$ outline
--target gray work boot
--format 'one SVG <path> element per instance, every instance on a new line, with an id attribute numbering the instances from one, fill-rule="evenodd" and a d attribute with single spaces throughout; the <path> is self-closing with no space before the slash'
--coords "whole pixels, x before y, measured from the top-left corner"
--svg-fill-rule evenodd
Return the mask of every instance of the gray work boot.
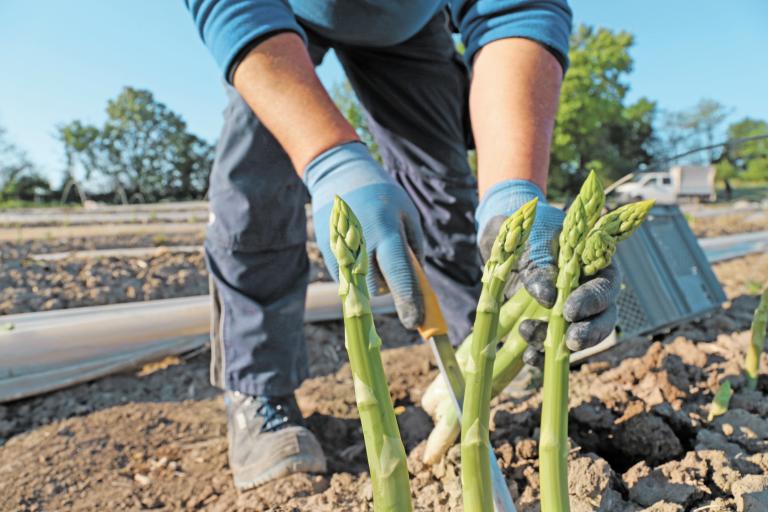
<path id="1" fill-rule="evenodd" d="M 300 412 L 293 395 L 280 397 L 250 396 L 236 392 L 226 391 L 225 398 L 228 420 L 229 462 L 236 488 L 242 491 L 259 486 L 269 481 L 299 472 L 322 473 L 326 471 L 326 461 L 320 445 L 315 437 L 305 426 Z"/>

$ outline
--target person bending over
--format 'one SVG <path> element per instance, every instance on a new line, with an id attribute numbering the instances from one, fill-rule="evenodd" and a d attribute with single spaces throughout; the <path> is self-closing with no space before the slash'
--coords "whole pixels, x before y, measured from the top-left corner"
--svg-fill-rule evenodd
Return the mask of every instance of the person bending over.
<path id="1" fill-rule="evenodd" d="M 457 344 L 470 332 L 481 279 L 480 247 L 492 242 L 501 221 L 534 196 L 539 198 L 537 217 L 518 276 L 537 301 L 551 307 L 556 295 L 551 245 L 565 215 L 545 202 L 550 145 L 562 78 L 566 70 L 572 10 L 563 0 L 185 0 L 197 29 L 221 70 L 229 99 L 210 181 L 210 220 L 204 245 L 214 301 L 211 381 L 226 391 L 230 464 L 237 489 L 245 490 L 295 472 L 323 472 L 327 466 L 320 445 L 304 424 L 293 393 L 309 372 L 302 326 L 309 271 L 305 202 L 311 201 L 316 238 L 330 273 L 336 278 L 337 268 L 329 246 L 329 217 L 334 194 L 340 195 L 359 216 L 370 255 L 369 288 L 374 295 L 391 291 L 400 321 L 409 329 L 418 326 L 423 316 L 421 294 L 409 258 L 409 247 L 420 258 L 446 316 L 451 319 L 450 338 Z M 607 270 L 574 292 L 566 311 L 571 349 L 600 342 L 615 326 L 617 275 Z M 363 108 L 384 165 L 378 163 L 334 104 L 314 71 L 332 48 Z M 474 146 L 477 152 L 477 179 L 467 163 L 467 148 Z M 457 30 L 466 49 L 462 58 L 455 50 L 452 31 Z"/>

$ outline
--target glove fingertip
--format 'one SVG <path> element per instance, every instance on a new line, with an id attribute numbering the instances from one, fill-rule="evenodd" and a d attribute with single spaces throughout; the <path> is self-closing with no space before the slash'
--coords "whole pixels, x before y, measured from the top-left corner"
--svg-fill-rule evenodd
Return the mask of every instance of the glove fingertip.
<path id="1" fill-rule="evenodd" d="M 613 331 L 615 327 L 615 318 L 612 318 L 611 312 L 608 312 L 588 321 L 573 323 L 569 326 L 566 332 L 566 345 L 573 353 L 582 350 L 592 347 L 596 345 L 608 337 Z"/>
<path id="2" fill-rule="evenodd" d="M 523 355 L 523 363 L 539 368 L 543 368 L 544 359 L 544 355 L 541 351 L 536 349 L 532 347 L 528 347 L 525 351 Z"/>
<path id="3" fill-rule="evenodd" d="M 547 328 L 547 322 L 545 321 L 533 319 L 526 319 L 521 322 L 519 329 L 519 332 L 525 341 L 535 348 L 541 348 L 542 345 L 546 336 Z"/>
<path id="4" fill-rule="evenodd" d="M 553 283 L 551 283 L 541 280 L 535 280 L 531 281 L 525 281 L 524 284 L 525 288 L 532 297 L 542 306 L 548 309 L 552 308 L 554 306 L 557 296 L 557 291 Z"/>
<path id="5" fill-rule="evenodd" d="M 565 320 L 569 323 L 577 322 L 584 319 L 580 313 L 582 308 L 581 306 L 582 302 L 581 302 L 572 294 L 566 301 L 563 310 L 563 316 Z"/>
<path id="6" fill-rule="evenodd" d="M 424 311 L 421 300 L 409 300 L 401 299 L 396 296 L 394 298 L 396 311 L 399 319 L 406 329 L 413 330 L 421 326 L 424 320 Z"/>
<path id="7" fill-rule="evenodd" d="M 585 342 L 585 340 L 579 337 L 569 333 L 566 337 L 566 345 L 568 349 L 572 352 L 577 352 L 589 347 L 590 345 Z"/>

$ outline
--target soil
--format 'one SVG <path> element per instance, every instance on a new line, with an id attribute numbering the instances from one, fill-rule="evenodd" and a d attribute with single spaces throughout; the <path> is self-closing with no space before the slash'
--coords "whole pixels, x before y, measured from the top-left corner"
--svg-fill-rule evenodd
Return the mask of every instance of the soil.
<path id="1" fill-rule="evenodd" d="M 202 253 L 174 252 L 173 246 L 202 245 L 202 234 L 166 234 L 63 239 L 55 241 L 29 241 L 22 243 L 0 243 L 0 315 L 53 310 L 59 309 L 191 296 L 208 293 L 208 275 Z M 167 247 L 168 251 L 145 257 L 97 257 L 85 258 L 75 255 L 59 260 L 51 261 L 37 260 L 30 257 L 35 254 L 100 249 L 129 248 L 133 247 Z M 310 268 L 310 281 L 329 280 L 329 275 L 322 262 L 319 250 L 314 242 L 309 241 L 307 247 L 312 264 Z"/>
<path id="2" fill-rule="evenodd" d="M 371 490 L 340 322 L 306 325 L 313 376 L 296 393 L 310 427 L 317 435 L 330 462 L 327 475 L 298 474 L 239 495 L 233 487 L 227 461 L 226 427 L 221 393 L 208 384 L 208 353 L 203 351 L 180 358 L 167 358 L 140 369 L 34 398 L 0 405 L 0 510 L 197 510 L 371 511 Z M 570 492 L 572 511 L 768 511 L 768 379 L 761 379 L 757 391 L 746 390 L 740 373 L 758 284 L 768 281 L 768 253 L 716 264 L 714 269 L 730 298 L 717 313 L 654 338 L 629 341 L 574 368 L 570 377 Z M 455 446 L 439 464 L 425 468 L 420 456 L 432 422 L 419 406 L 422 391 L 437 372 L 427 348 L 392 317 L 379 317 L 376 322 L 385 346 L 383 357 L 408 454 L 416 510 L 461 510 L 459 451 Z M 492 442 L 520 511 L 538 511 L 539 488 L 537 450 L 541 395 L 534 387 L 527 390 L 508 390 L 492 402 Z M 100 265 L 88 260 L 71 275 L 89 275 L 99 284 L 116 278 L 99 269 L 119 270 L 137 280 L 139 264 L 119 260 Z M 728 412 L 711 422 L 706 419 L 714 393 L 726 378 L 735 390 Z M 76 262 L 64 260 L 48 270 L 33 265 L 23 276 L 38 276 L 38 293 L 58 283 L 46 280 L 48 275 L 64 275 Z M 143 269 L 169 269 L 163 280 L 194 268 L 202 283 L 202 260 L 186 268 L 170 253 Z M 199 281 L 189 271 L 185 288 Z M 768 354 L 763 354 L 763 369 L 768 365 Z"/>
<path id="3" fill-rule="evenodd" d="M 716 216 L 704 217 L 693 217 L 689 218 L 689 223 L 695 235 L 700 238 L 726 235 L 746 232 L 763 231 L 768 229 L 768 210 L 761 211 L 741 212 Z"/>
<path id="4" fill-rule="evenodd" d="M 207 384 L 207 354 L 201 353 L 187 359 L 171 358 L 129 374 L 120 375 L 0 407 L 0 436 L 7 440 L 0 450 L 0 506 L 3 510 L 186 509 L 232 510 L 369 510 L 370 488 L 348 366 L 344 362 L 339 323 L 307 326 L 311 354 L 333 354 L 298 391 L 299 404 L 329 457 L 328 475 L 296 475 L 239 496 L 232 486 L 226 459 L 225 421 L 220 393 Z M 730 300 L 718 314 L 656 340 L 635 341 L 592 360 L 571 373 L 571 497 L 573 510 L 698 510 L 734 510 L 764 498 L 768 474 L 767 381 L 755 392 L 746 391 L 739 373 L 751 311 L 757 302 L 731 274 L 745 268 L 737 260 L 715 266 L 721 280 L 731 283 Z M 408 453 L 417 510 L 459 510 L 461 506 L 457 447 L 440 463 L 430 469 L 420 464 L 420 454 L 432 423 L 419 406 L 420 392 L 436 372 L 425 346 L 412 344 L 415 336 L 398 328 L 394 318 L 378 319 L 386 346 L 408 345 L 383 351 L 385 363 Z M 541 394 L 532 390 L 505 394 L 494 402 L 492 440 L 521 511 L 538 510 L 537 442 Z M 727 377 L 736 390 L 729 412 L 709 424 L 705 418 L 715 389 Z M 740 262 L 750 268 L 768 264 L 768 255 Z"/>
<path id="5" fill-rule="evenodd" d="M 85 259 L 71 258 L 56 261 L 12 260 L 3 262 L 3 271 L 0 275 L 0 314 L 7 314 L 158 299 L 205 294 L 209 290 L 203 255 L 199 253 L 175 253 L 169 252 L 145 258 L 122 258 L 112 257 Z"/>

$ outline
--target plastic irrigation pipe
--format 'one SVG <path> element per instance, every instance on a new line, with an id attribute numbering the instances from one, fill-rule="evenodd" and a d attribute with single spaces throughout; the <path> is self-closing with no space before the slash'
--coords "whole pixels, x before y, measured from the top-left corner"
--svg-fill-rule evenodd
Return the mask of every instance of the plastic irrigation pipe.
<path id="1" fill-rule="evenodd" d="M 141 362 L 194 349 L 206 343 L 210 320 L 210 296 L 193 297 L 15 315 L 0 316 L 0 325 L 9 330 L 0 331 L 0 402 L 13 400 L 61 388 L 135 366 Z M 305 322 L 314 322 L 341 319 L 341 308 L 335 283 L 319 282 L 310 285 L 307 296 Z M 395 312 L 390 295 L 372 298 L 371 305 L 376 314 Z"/>
<path id="2" fill-rule="evenodd" d="M 31 396 L 86 381 L 133 367 L 142 362 L 169 355 L 181 353 L 204 345 L 207 340 L 210 304 L 208 295 L 194 297 L 115 305 L 90 307 L 0 317 L 0 326 L 12 324 L 13 330 L 0 332 L 0 402 Z M 312 283 L 308 291 L 305 322 L 315 322 L 341 319 L 341 310 L 335 283 Z M 709 260 L 719 259 L 722 250 L 729 248 L 740 249 L 744 244 L 744 251 L 732 250 L 726 257 L 733 257 L 756 250 L 757 245 L 764 243 L 767 232 L 734 235 L 699 240 Z M 617 344 L 616 336 L 612 336 L 590 349 L 572 354 L 570 362 L 575 363 L 607 350 Z M 377 314 L 395 312 L 390 296 L 372 298 L 372 306 Z"/>
<path id="3" fill-rule="evenodd" d="M 703 250 L 709 262 L 712 263 L 738 257 L 755 252 L 765 252 L 768 248 L 768 231 L 759 231 L 699 239 L 699 243 Z"/>

